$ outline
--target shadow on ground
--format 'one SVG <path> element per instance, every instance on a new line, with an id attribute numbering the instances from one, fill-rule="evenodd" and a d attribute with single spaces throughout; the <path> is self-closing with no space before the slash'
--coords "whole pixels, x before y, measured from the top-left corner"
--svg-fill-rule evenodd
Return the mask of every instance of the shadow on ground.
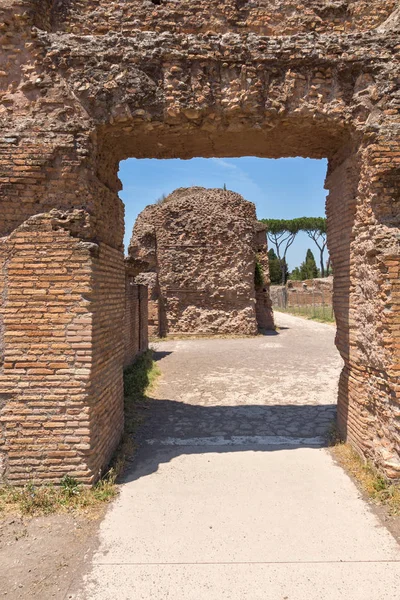
<path id="1" fill-rule="evenodd" d="M 301 448 L 318 448 L 328 445 L 328 433 L 336 417 L 336 406 L 331 404 L 317 405 L 259 405 L 217 406 L 192 405 L 175 401 L 150 398 L 146 409 L 146 419 L 141 427 L 136 440 L 140 448 L 125 476 L 125 481 L 130 481 L 158 471 L 159 464 L 165 463 L 182 454 L 211 453 L 222 453 L 240 451 L 270 451 Z"/>

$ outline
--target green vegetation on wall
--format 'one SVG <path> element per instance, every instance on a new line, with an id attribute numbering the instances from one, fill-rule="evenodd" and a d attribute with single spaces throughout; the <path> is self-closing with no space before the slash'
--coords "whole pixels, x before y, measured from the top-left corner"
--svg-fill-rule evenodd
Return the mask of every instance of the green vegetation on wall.
<path id="1" fill-rule="evenodd" d="M 255 264 L 255 271 L 254 278 L 255 288 L 263 286 L 264 282 L 264 274 L 262 266 L 258 260 L 257 260 Z"/>

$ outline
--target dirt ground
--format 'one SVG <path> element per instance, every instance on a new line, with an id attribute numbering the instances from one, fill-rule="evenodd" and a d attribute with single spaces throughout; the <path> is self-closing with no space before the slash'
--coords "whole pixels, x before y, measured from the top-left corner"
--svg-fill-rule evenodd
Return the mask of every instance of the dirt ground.
<path id="1" fill-rule="evenodd" d="M 46 600 L 50 599 L 67 600 L 72 597 L 69 593 L 74 581 L 80 577 L 98 544 L 98 531 L 104 512 L 95 517 L 77 516 L 66 514 L 30 518 L 12 515 L 0 518 L 0 597 L 9 600 Z M 385 507 L 370 506 L 383 524 L 400 543 L 400 517 L 390 517 Z"/>
<path id="2" fill-rule="evenodd" d="M 72 581 L 84 564 L 96 542 L 98 527 L 105 510 L 95 516 L 62 514 L 31 518 L 7 514 L 0 518 L 0 597 L 14 600 L 51 599 L 63 600 L 68 597 L 68 591 Z"/>

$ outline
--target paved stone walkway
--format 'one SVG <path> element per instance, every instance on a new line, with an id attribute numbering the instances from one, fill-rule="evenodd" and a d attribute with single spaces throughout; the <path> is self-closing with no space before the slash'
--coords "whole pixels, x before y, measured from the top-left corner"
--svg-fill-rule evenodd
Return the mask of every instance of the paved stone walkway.
<path id="1" fill-rule="evenodd" d="M 323 442 L 335 413 L 336 391 L 341 361 L 334 347 L 334 327 L 278 314 L 279 334 L 248 339 L 167 341 L 156 345 L 163 375 L 149 409 L 149 417 L 140 434 L 141 447 L 119 497 L 102 523 L 99 544 L 84 580 L 69 597 L 81 600 L 201 600 L 381 600 L 397 598 L 400 582 L 400 551 L 396 542 L 363 501 L 353 483 L 333 461 Z"/>
<path id="2" fill-rule="evenodd" d="M 279 315 L 278 319 L 282 326 L 278 334 L 248 339 L 193 340 L 161 343 L 156 345 L 164 375 L 159 384 L 151 410 L 151 416 L 142 432 L 142 442 L 152 438 L 158 443 L 170 443 L 172 438 L 180 439 L 213 437 L 215 443 L 228 443 L 238 436 L 283 436 L 291 438 L 306 438 L 321 443 L 335 417 L 337 381 L 341 366 L 341 360 L 334 346 L 334 330 L 332 326 L 309 322 L 286 315 Z"/>

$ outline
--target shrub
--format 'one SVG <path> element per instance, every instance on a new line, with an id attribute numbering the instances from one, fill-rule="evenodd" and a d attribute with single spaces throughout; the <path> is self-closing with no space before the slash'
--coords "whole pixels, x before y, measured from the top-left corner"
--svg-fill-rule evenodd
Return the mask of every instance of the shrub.
<path id="1" fill-rule="evenodd" d="M 263 269 L 261 265 L 257 260 L 255 264 L 254 282 L 256 287 L 261 287 L 264 283 L 264 274 Z"/>

